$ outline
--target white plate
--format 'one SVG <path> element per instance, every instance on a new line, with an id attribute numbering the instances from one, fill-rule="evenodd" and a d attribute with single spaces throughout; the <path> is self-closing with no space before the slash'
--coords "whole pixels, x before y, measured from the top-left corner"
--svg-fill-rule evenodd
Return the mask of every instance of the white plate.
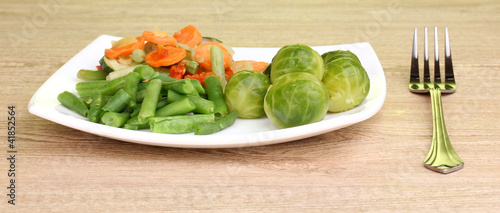
<path id="1" fill-rule="evenodd" d="M 82 50 L 65 64 L 44 83 L 33 96 L 28 105 L 30 113 L 51 121 L 76 129 L 93 134 L 124 141 L 150 145 L 189 148 L 220 148 L 254 146 L 273 144 L 301 139 L 333 131 L 365 120 L 376 114 L 383 105 L 386 94 L 386 83 L 383 69 L 373 49 L 369 43 L 362 43 L 328 46 L 321 46 L 311 47 L 321 54 L 325 52 L 339 49 L 349 50 L 357 55 L 368 73 L 370 80 L 370 91 L 365 101 L 356 108 L 342 113 L 328 114 L 322 121 L 306 125 L 284 129 L 278 129 L 267 118 L 255 119 L 239 119 L 230 127 L 218 133 L 200 136 L 192 134 L 168 134 L 152 133 L 148 130 L 137 131 L 111 127 L 91 122 L 85 118 L 63 107 L 57 100 L 57 95 L 65 90 L 76 94 L 75 84 L 80 81 L 76 76 L 79 69 L 94 69 L 103 54 L 105 49 L 110 47 L 110 41 L 120 39 L 117 37 L 102 35 Z M 279 48 L 233 48 L 237 54 L 233 55 L 235 60 L 253 60 L 270 62 Z"/>

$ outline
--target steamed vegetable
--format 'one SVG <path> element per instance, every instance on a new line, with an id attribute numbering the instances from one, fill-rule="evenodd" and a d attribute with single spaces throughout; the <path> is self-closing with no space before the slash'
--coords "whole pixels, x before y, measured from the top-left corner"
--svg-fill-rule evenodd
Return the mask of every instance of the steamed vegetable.
<path id="1" fill-rule="evenodd" d="M 139 122 L 146 122 L 146 120 L 152 117 L 154 117 L 156 110 L 157 104 L 159 99 L 162 86 L 162 82 L 158 79 L 155 79 L 151 81 L 146 90 L 147 92 L 141 105 L 141 108 L 139 112 L 138 117 Z"/>
<path id="2" fill-rule="evenodd" d="M 358 60 L 360 59 L 353 53 L 349 51 L 340 50 L 337 50 L 333 51 L 327 52 L 321 55 L 324 61 L 324 64 L 326 64 L 336 59 L 341 58 L 349 58 L 357 62 L 358 63 L 362 63 Z"/>
<path id="3" fill-rule="evenodd" d="M 130 114 L 127 112 L 117 113 L 119 112 L 113 112 L 109 111 L 111 112 L 105 112 L 102 117 L 101 119 L 103 123 L 104 124 L 109 126 L 118 127 L 122 127 L 127 121 L 130 117 Z"/>
<path id="4" fill-rule="evenodd" d="M 112 42 L 112 47 L 105 50 L 96 70 L 79 70 L 77 77 L 93 82 L 80 82 L 75 87 L 80 97 L 68 92 L 61 93 L 58 98 L 63 105 L 94 122 L 112 126 L 135 130 L 149 128 L 152 132 L 177 134 L 193 132 L 197 135 L 214 133 L 230 126 L 239 118 L 259 118 L 265 115 L 279 128 L 287 128 L 321 121 L 328 111 L 334 112 L 347 110 L 358 105 L 365 99 L 369 89 L 369 80 L 357 56 L 348 51 L 333 51 L 320 55 L 308 46 L 300 44 L 287 45 L 280 49 L 270 63 L 248 60 L 233 61 L 234 52 L 229 46 L 214 38 L 203 37 L 196 27 L 189 25 L 170 36 L 164 31 L 145 31 L 136 38 L 128 37 Z"/>
<path id="5" fill-rule="evenodd" d="M 175 33 L 173 37 L 180 43 L 185 44 L 192 48 L 199 44 L 202 40 L 202 36 L 201 34 L 196 27 L 192 25 L 189 25 Z"/>
<path id="6" fill-rule="evenodd" d="M 156 50 L 146 55 L 144 59 L 146 63 L 153 67 L 168 66 L 173 65 L 181 61 L 186 55 L 186 51 L 182 48 L 171 46 L 166 46 L 158 45 Z"/>
<path id="7" fill-rule="evenodd" d="M 232 112 L 222 118 L 210 123 L 205 123 L 197 124 L 195 127 L 194 134 L 197 135 L 203 135 L 210 134 L 221 131 L 222 130 L 232 125 L 236 121 L 238 112 L 236 111 L 232 111 Z"/>
<path id="8" fill-rule="evenodd" d="M 321 56 L 314 50 L 308 46 L 300 44 L 295 44 L 291 45 L 287 45 L 281 48 L 274 57 L 271 64 L 272 64 L 270 76 L 272 83 L 276 82 L 279 77 L 288 73 L 297 72 L 304 72 L 309 73 L 313 75 L 320 81 L 323 77 L 323 60 Z"/>
<path id="9" fill-rule="evenodd" d="M 222 88 L 221 81 L 218 77 L 214 76 L 210 76 L 205 79 L 206 91 L 208 96 L 208 100 L 212 101 L 214 104 L 214 113 L 216 118 L 220 118 L 224 116 L 228 113 L 228 111 L 226 103 L 224 99 L 223 89 Z"/>
<path id="10" fill-rule="evenodd" d="M 106 71 L 102 70 L 96 70 L 80 69 L 77 74 L 77 78 L 84 80 L 105 80 L 108 74 Z"/>
<path id="11" fill-rule="evenodd" d="M 195 56 L 196 61 L 200 64 L 200 66 L 208 70 L 212 70 L 211 57 L 211 46 L 215 46 L 222 50 L 223 52 L 223 61 L 224 67 L 228 66 L 231 60 L 231 56 L 228 51 L 221 43 L 215 42 L 211 42 L 207 43 L 204 43 L 197 46 Z"/>
<path id="12" fill-rule="evenodd" d="M 105 50 L 105 56 L 109 59 L 116 59 L 121 56 L 124 55 L 131 55 L 134 50 L 137 49 L 143 49 L 145 44 L 145 40 L 143 36 L 139 36 L 136 38 L 136 42 L 123 46 L 116 46 Z"/>
<path id="13" fill-rule="evenodd" d="M 312 74 L 305 72 L 293 72 L 281 76 L 269 89 L 264 101 L 264 109 L 267 116 L 277 127 L 282 128 L 292 127 L 316 122 L 322 120 L 326 114 L 328 109 L 329 99 L 328 91 L 325 85 Z"/>
<path id="14" fill-rule="evenodd" d="M 170 36 L 168 36 L 166 32 L 163 32 L 155 30 L 153 31 L 144 31 L 142 36 L 144 37 L 145 41 L 147 41 L 158 45 L 171 46 L 175 46 L 176 44 L 176 39 Z"/>
<path id="15" fill-rule="evenodd" d="M 150 119 L 149 123 L 151 132 L 158 133 L 164 133 L 177 134 L 194 132 L 197 125 L 205 123 L 210 123 L 214 121 L 214 114 L 201 114 L 199 115 L 185 115 L 162 117 L 155 117 Z"/>
<path id="16" fill-rule="evenodd" d="M 342 57 L 339 57 L 329 62 L 325 65 L 325 74 L 323 80 L 323 82 L 326 86 L 330 95 L 329 112 L 342 112 L 354 108 L 363 102 L 368 94 L 370 87 L 370 80 L 363 66 L 357 61 L 352 59 L 352 56 L 346 56 Z"/>
<path id="17" fill-rule="evenodd" d="M 64 106 L 73 111 L 81 115 L 82 116 L 86 117 L 89 109 L 87 107 L 76 95 L 70 92 L 66 91 L 64 91 L 57 96 L 57 100 Z"/>
<path id="18" fill-rule="evenodd" d="M 259 72 L 246 70 L 248 71 L 239 71 L 230 78 L 225 88 L 225 93 L 224 95 L 229 111 L 238 111 L 238 118 L 257 118 L 265 116 L 263 105 L 265 96 L 270 83 L 269 77 Z"/>

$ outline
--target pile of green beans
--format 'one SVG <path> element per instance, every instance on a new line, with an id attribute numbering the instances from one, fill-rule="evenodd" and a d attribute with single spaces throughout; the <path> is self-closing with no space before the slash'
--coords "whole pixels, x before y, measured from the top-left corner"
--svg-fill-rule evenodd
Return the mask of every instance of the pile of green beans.
<path id="1" fill-rule="evenodd" d="M 102 80 L 104 73 L 98 72 L 85 71 L 78 74 L 87 76 L 88 81 L 76 83 L 76 90 L 79 96 L 67 91 L 60 93 L 56 99 L 64 106 L 93 122 L 99 123 L 110 126 L 134 130 L 147 129 L 155 133 L 166 133 L 170 134 L 193 133 L 197 135 L 209 134 L 220 131 L 232 125 L 236 119 L 236 111 L 229 113 L 223 96 L 221 81 L 218 77 L 210 76 L 205 79 L 205 88 L 198 80 L 186 79 L 178 80 L 161 73 L 155 72 L 153 68 L 147 65 L 137 66 L 132 72 L 110 81 Z"/>

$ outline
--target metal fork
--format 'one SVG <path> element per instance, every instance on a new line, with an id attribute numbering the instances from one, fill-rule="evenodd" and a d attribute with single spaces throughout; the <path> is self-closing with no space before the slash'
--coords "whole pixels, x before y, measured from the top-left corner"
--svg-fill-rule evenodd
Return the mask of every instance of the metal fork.
<path id="1" fill-rule="evenodd" d="M 409 85 L 409 90 L 414 93 L 430 93 L 432 106 L 433 122 L 433 133 L 432 144 L 428 154 L 424 162 L 424 166 L 429 169 L 438 172 L 446 174 L 462 169 L 464 167 L 464 163 L 461 158 L 457 155 L 450 142 L 445 125 L 442 106 L 441 93 L 454 93 L 456 89 L 456 85 L 454 77 L 449 40 L 448 31 L 445 27 L 445 74 L 444 83 L 441 78 L 440 71 L 438 47 L 437 27 L 434 28 L 434 54 L 435 58 L 434 65 L 434 80 L 430 78 L 428 49 L 427 28 L 424 31 L 425 36 L 424 45 L 424 61 L 423 80 L 420 79 L 418 60 L 417 37 L 417 28 L 415 28 L 413 42 L 410 80 Z"/>

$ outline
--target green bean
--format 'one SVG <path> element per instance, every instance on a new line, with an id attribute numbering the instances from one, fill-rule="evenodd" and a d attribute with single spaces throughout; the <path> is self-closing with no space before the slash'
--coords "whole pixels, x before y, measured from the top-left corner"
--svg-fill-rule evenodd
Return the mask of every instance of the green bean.
<path id="1" fill-rule="evenodd" d="M 210 47 L 210 58 L 212 67 L 212 71 L 221 79 L 223 85 L 225 85 L 225 74 L 224 65 L 223 52 L 221 49 L 214 45 L 213 45 L 211 46 Z"/>
<path id="2" fill-rule="evenodd" d="M 124 124 L 123 128 L 125 129 L 134 130 L 139 130 L 139 126 L 131 124 Z"/>
<path id="3" fill-rule="evenodd" d="M 103 95 L 97 92 L 95 92 L 91 97 L 92 102 L 90 104 L 90 108 L 87 116 L 89 120 L 96 123 L 100 121 L 100 115 L 102 111 L 102 107 L 104 106 L 103 102 Z"/>
<path id="4" fill-rule="evenodd" d="M 162 133 L 177 134 L 193 132 L 196 125 L 203 123 L 209 123 L 214 121 L 214 114 L 199 114 L 197 115 L 186 115 L 163 117 L 154 117 L 150 119 L 149 123 L 151 132 L 158 133 Z"/>
<path id="5" fill-rule="evenodd" d="M 140 76 L 139 74 L 135 72 L 132 72 L 127 75 L 124 85 L 124 91 L 127 92 L 130 97 L 130 99 L 127 104 L 127 110 L 130 112 L 134 110 L 136 106 L 136 102 L 137 90 L 138 84 L 140 80 Z"/>
<path id="6" fill-rule="evenodd" d="M 117 92 L 124 87 L 125 79 L 126 81 L 126 76 L 122 76 L 124 77 L 120 77 L 107 82 L 107 83 L 98 88 L 97 87 L 97 91 L 104 95 L 113 95 Z"/>
<path id="7" fill-rule="evenodd" d="M 167 102 L 171 103 L 177 101 L 182 100 L 182 99 L 187 97 L 196 107 L 193 111 L 193 112 L 203 114 L 212 114 L 214 111 L 214 104 L 212 101 L 198 97 L 193 96 L 189 95 L 180 94 L 174 91 L 170 90 L 168 92 L 167 98 Z"/>
<path id="8" fill-rule="evenodd" d="M 104 80 L 101 81 L 97 81 L 83 82 L 78 82 L 75 87 L 77 92 L 80 96 L 89 96 L 98 88 L 102 86 L 108 82 Z"/>
<path id="9" fill-rule="evenodd" d="M 202 135 L 211 134 L 222 130 L 232 125 L 233 125 L 237 118 L 237 111 L 235 110 L 230 113 L 222 118 L 211 123 L 207 123 L 201 124 L 196 125 L 194 133 L 196 135 Z"/>
<path id="10" fill-rule="evenodd" d="M 88 107 L 90 107 L 91 101 L 92 103 L 92 99 L 91 96 L 79 96 L 81 97 L 77 97 Z"/>
<path id="11" fill-rule="evenodd" d="M 165 74 L 161 73 L 159 73 L 158 79 L 162 80 L 164 82 L 174 81 L 178 79 L 176 79 L 171 77 Z"/>
<path id="12" fill-rule="evenodd" d="M 149 85 L 147 89 L 146 90 L 146 94 L 142 103 L 140 113 L 139 111 L 138 117 L 139 121 L 143 123 L 147 119 L 154 116 L 155 114 L 156 108 L 160 95 L 160 94 L 162 87 L 162 81 L 159 79 L 153 79 L 155 80 L 151 80 Z"/>
<path id="13" fill-rule="evenodd" d="M 142 123 L 140 122 L 139 121 L 137 116 L 133 117 L 132 117 L 125 123 L 129 125 L 133 125 L 135 126 L 139 129 L 146 129 L 150 128 L 149 124 L 149 120 L 146 120 L 148 121 Z"/>
<path id="14" fill-rule="evenodd" d="M 193 93 L 195 89 L 192 84 L 190 80 L 191 79 L 182 79 L 180 80 L 164 82 L 162 84 L 162 89 L 165 93 L 166 92 L 169 90 L 173 90 L 179 93 L 184 94 L 193 94 Z"/>
<path id="15" fill-rule="evenodd" d="M 193 79 L 191 79 L 191 82 L 193 86 L 198 93 L 199 94 L 206 94 L 206 92 L 202 85 L 201 85 L 200 81 Z"/>
<path id="16" fill-rule="evenodd" d="M 145 89 L 146 89 L 149 84 L 149 82 L 140 82 L 139 84 L 138 82 L 137 90 L 139 91 Z"/>
<path id="17" fill-rule="evenodd" d="M 127 112 L 120 113 L 116 112 L 106 112 L 102 117 L 101 119 L 103 123 L 104 124 L 110 126 L 116 127 L 120 127 L 122 126 L 126 123 L 130 116 L 131 115 Z"/>
<path id="18" fill-rule="evenodd" d="M 101 111 L 99 116 L 100 120 L 99 118 L 99 123 L 104 124 L 102 118 L 104 115 L 105 113 L 106 115 L 107 111 Z"/>
<path id="19" fill-rule="evenodd" d="M 130 95 L 123 89 L 120 89 L 107 104 L 102 107 L 102 110 L 106 111 L 119 112 L 128 104 L 131 99 Z"/>
<path id="20" fill-rule="evenodd" d="M 184 99 L 171 103 L 163 107 L 156 110 L 155 117 L 162 117 L 178 115 L 184 115 L 190 112 L 196 108 L 196 107 L 188 98 L 184 98 Z"/>
<path id="21" fill-rule="evenodd" d="M 135 107 L 134 111 L 131 112 L 130 116 L 133 117 L 137 117 L 138 113 L 139 114 L 141 106 L 141 103 L 137 103 L 136 108 Z"/>
<path id="22" fill-rule="evenodd" d="M 167 97 L 163 97 L 165 98 L 161 98 L 158 100 L 157 109 L 159 109 L 169 104 L 168 99 Z"/>
<path id="23" fill-rule="evenodd" d="M 105 80 L 108 74 L 106 71 L 102 70 L 96 70 L 80 69 L 77 74 L 77 78 L 84 80 Z"/>
<path id="24" fill-rule="evenodd" d="M 227 115 L 228 112 L 226 103 L 224 97 L 221 82 L 219 78 L 215 76 L 208 76 L 204 81 L 206 89 L 208 95 L 208 99 L 214 103 L 214 113 L 217 119 Z"/>
<path id="25" fill-rule="evenodd" d="M 153 68 L 151 66 L 147 65 L 143 65 L 136 67 L 133 72 L 138 73 L 140 76 L 141 81 L 147 80 L 152 78 L 151 77 L 155 72 Z"/>
<path id="26" fill-rule="evenodd" d="M 145 89 L 141 90 L 138 90 L 136 94 L 136 102 L 138 103 L 142 103 L 147 93 L 147 90 Z"/>
<path id="27" fill-rule="evenodd" d="M 86 117 L 88 113 L 88 109 L 86 105 L 74 94 L 70 92 L 66 91 L 64 91 L 57 96 L 57 100 L 64 106 L 73 111 L 79 114 L 84 117 Z"/>

